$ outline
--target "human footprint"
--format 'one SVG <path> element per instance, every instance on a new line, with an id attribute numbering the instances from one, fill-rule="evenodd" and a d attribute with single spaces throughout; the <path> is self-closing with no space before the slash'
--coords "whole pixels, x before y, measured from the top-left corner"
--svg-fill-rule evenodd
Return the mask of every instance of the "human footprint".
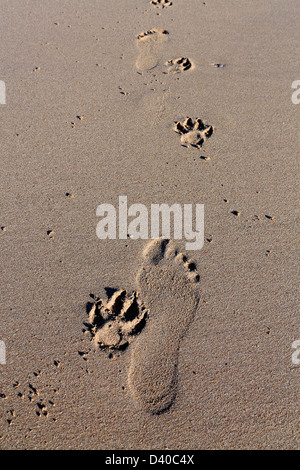
<path id="1" fill-rule="evenodd" d="M 177 390 L 177 368 L 180 343 L 195 314 L 199 300 L 195 284 L 200 280 L 195 264 L 184 255 L 176 250 L 172 242 L 164 239 L 150 241 L 143 254 L 143 265 L 137 276 L 138 291 L 149 313 L 146 327 L 136 340 L 133 346 L 128 382 L 134 399 L 144 410 L 152 414 L 158 414 L 167 410 L 172 404 L 175 398 Z"/>

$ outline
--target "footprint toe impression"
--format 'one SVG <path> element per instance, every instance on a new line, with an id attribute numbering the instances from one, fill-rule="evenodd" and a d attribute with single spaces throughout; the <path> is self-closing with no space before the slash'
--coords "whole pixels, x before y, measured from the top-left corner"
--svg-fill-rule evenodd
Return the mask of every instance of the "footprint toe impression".
<path id="1" fill-rule="evenodd" d="M 198 303 L 198 295 L 194 285 L 200 280 L 195 264 L 184 255 L 177 252 L 172 242 L 164 239 L 150 241 L 143 254 L 143 265 L 137 276 L 138 290 L 148 311 L 147 326 L 136 340 L 132 352 L 131 363 L 128 378 L 129 387 L 134 399 L 141 408 L 152 414 L 158 414 L 167 410 L 172 404 L 175 398 L 177 389 L 177 370 L 178 356 L 181 340 L 194 317 Z"/>

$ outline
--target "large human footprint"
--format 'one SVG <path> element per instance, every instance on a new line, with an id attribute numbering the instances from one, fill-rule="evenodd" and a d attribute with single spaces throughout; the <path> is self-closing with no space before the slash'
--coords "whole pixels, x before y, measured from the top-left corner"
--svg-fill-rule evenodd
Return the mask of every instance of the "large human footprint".
<path id="1" fill-rule="evenodd" d="M 128 379 L 129 387 L 134 399 L 143 410 L 152 414 L 158 414 L 164 412 L 173 404 L 177 391 L 177 366 L 180 343 L 195 314 L 199 300 L 195 284 L 200 279 L 195 264 L 184 255 L 176 250 L 172 242 L 162 239 L 150 241 L 144 252 L 144 257 L 143 265 L 137 276 L 137 281 L 139 293 L 149 312 L 149 316 L 146 327 L 136 340 L 133 347 Z"/>
<path id="2" fill-rule="evenodd" d="M 150 30 L 142 33 L 137 37 L 137 43 L 139 54 L 136 63 L 137 68 L 142 71 L 150 70 L 157 66 L 160 61 L 162 55 L 163 45 L 168 39 L 168 31 L 161 29 L 154 28 Z"/>

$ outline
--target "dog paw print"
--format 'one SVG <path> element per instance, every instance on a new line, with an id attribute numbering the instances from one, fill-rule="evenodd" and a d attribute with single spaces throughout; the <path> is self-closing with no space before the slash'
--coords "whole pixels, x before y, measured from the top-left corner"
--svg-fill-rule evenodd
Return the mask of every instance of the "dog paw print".
<path id="1" fill-rule="evenodd" d="M 16 417 L 16 413 L 14 409 L 11 409 L 6 412 L 7 420 L 8 425 L 11 425 L 13 421 L 13 419 Z"/>
<path id="2" fill-rule="evenodd" d="M 118 349 L 125 349 L 129 344 L 141 330 L 144 326 L 146 322 L 147 310 L 138 301 L 136 291 L 129 297 L 124 289 L 115 292 L 107 303 L 100 299 L 96 298 L 89 312 L 89 328 L 95 345 L 101 348 Z"/>
<path id="3" fill-rule="evenodd" d="M 172 1 L 166 0 L 151 0 L 150 3 L 154 6 L 158 8 L 164 8 L 172 5 Z"/>
<path id="4" fill-rule="evenodd" d="M 168 68 L 168 72 L 171 73 L 178 73 L 186 71 L 192 68 L 192 63 L 189 58 L 185 57 L 181 57 L 173 60 L 169 60 L 166 64 Z"/>
<path id="5" fill-rule="evenodd" d="M 204 124 L 202 120 L 198 118 L 194 120 L 188 116 L 185 121 L 181 122 L 175 122 L 174 131 L 181 135 L 181 144 L 186 147 L 190 147 L 201 148 L 206 140 L 212 136 L 213 132 L 213 127 L 209 125 Z"/>
<path id="6" fill-rule="evenodd" d="M 48 412 L 47 407 L 43 402 L 42 398 L 40 401 L 36 403 L 37 408 L 36 411 L 36 415 L 39 417 L 45 416 L 46 417 L 48 416 Z"/>

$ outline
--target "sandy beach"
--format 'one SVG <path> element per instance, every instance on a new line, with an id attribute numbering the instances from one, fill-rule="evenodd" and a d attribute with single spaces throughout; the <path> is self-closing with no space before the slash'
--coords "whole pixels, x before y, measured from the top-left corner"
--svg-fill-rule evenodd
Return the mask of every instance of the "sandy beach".
<path id="1" fill-rule="evenodd" d="M 1 40 L 0 44 L 1 186 L 0 442 L 0 449 L 299 449 L 299 386 L 300 342 L 298 292 L 299 264 L 299 189 L 300 105 L 292 99 L 294 82 L 299 80 L 300 2 L 292 0 L 156 0 L 64 0 L 0 0 Z M 128 206 L 151 212 L 152 205 L 204 206 L 204 233 L 196 231 L 205 243 L 196 249 L 187 249 L 187 237 L 174 237 L 175 221 L 169 238 L 150 237 L 154 221 L 148 216 L 149 237 L 134 237 L 134 224 L 121 226 L 119 198 L 126 198 Z M 99 238 L 105 207 L 116 208 L 116 238 Z"/>

